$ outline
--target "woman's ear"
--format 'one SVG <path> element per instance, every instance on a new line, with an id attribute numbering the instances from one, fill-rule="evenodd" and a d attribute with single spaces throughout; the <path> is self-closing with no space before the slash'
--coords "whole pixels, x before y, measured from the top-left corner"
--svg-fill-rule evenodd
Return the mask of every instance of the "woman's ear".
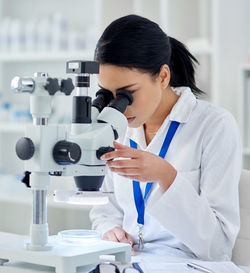
<path id="1" fill-rule="evenodd" d="M 168 87 L 170 80 L 170 70 L 168 65 L 164 64 L 161 67 L 158 75 L 162 89 L 166 89 Z"/>

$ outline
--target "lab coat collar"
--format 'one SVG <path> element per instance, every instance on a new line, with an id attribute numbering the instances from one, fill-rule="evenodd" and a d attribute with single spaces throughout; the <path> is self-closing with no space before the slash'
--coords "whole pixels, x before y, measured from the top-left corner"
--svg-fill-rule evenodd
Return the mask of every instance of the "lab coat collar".
<path id="1" fill-rule="evenodd" d="M 176 94 L 180 96 L 180 97 L 172 109 L 169 116 L 171 121 L 177 121 L 181 123 L 186 123 L 189 119 L 195 105 L 196 105 L 197 101 L 195 95 L 194 95 L 189 87 L 176 87 L 178 88 L 173 88 L 173 90 Z"/>
<path id="2" fill-rule="evenodd" d="M 194 108 L 197 102 L 196 98 L 189 87 L 179 87 L 175 88 L 172 88 L 175 93 L 180 96 L 178 100 L 174 106 L 173 107 L 170 113 L 166 118 L 161 126 L 158 131 L 157 134 L 158 135 L 164 130 L 165 132 L 165 129 L 170 120 L 171 121 L 177 121 L 181 123 L 186 123 L 189 119 Z M 136 142 L 141 148 L 145 148 L 147 147 L 145 138 L 144 129 L 143 125 L 137 128 L 129 128 L 128 126 L 126 136 Z"/>

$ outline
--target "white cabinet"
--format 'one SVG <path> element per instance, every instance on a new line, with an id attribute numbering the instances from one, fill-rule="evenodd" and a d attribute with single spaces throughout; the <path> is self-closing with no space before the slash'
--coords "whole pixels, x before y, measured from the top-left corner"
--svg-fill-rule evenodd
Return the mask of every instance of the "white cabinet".
<path id="1" fill-rule="evenodd" d="M 247 169 L 250 169 L 250 64 L 246 64 L 241 66 L 239 76 L 239 97 L 240 95 L 238 110 L 239 108 L 240 124 L 241 132 L 243 143 L 243 167 Z"/>

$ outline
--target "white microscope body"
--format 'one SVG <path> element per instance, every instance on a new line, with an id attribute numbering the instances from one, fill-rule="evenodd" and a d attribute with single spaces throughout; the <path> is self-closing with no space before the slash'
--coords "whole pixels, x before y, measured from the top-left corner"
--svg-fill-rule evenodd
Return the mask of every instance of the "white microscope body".
<path id="1" fill-rule="evenodd" d="M 46 73 L 35 73 L 34 78 L 23 78 L 15 77 L 12 81 L 12 89 L 17 92 L 30 92 L 30 109 L 33 119 L 33 124 L 26 127 L 26 136 L 18 141 L 16 147 L 16 152 L 19 158 L 25 161 L 25 170 L 30 172 L 30 184 L 33 194 L 33 210 L 30 231 L 30 241 L 26 243 L 21 261 L 28 261 L 29 253 L 47 253 L 55 258 L 58 254 L 58 248 L 48 241 L 47 204 L 47 192 L 50 182 L 50 175 L 65 176 L 75 176 L 77 191 L 66 191 L 58 190 L 55 194 L 55 200 L 82 204 L 87 197 L 102 197 L 104 201 L 108 201 L 107 196 L 99 191 L 106 172 L 106 164 L 100 158 L 104 153 L 114 150 L 113 141 L 124 134 L 127 126 L 127 120 L 123 113 L 128 105 L 132 103 L 133 99 L 129 93 L 123 90 L 118 91 L 115 100 L 111 92 L 102 89 L 97 92 L 97 97 L 92 104 L 91 99 L 87 94 L 87 89 L 89 85 L 90 74 L 99 74 L 99 63 L 86 61 L 68 61 L 67 66 L 67 73 L 76 74 L 76 94 L 73 98 L 72 125 L 48 124 L 48 119 L 51 113 L 51 103 L 53 96 L 62 94 L 70 95 L 74 88 L 71 79 L 61 80 L 49 78 Z M 46 258 L 38 264 L 50 265 L 56 267 L 57 272 L 75 272 L 77 266 L 88 264 L 91 260 L 79 260 L 79 255 L 77 251 L 77 258 L 72 257 L 70 262 L 65 258 L 66 254 L 62 254 L 58 261 L 54 264 Z M 100 254 L 117 253 L 117 257 L 126 262 L 130 259 L 130 246 L 123 244 L 112 243 L 105 246 L 101 245 L 98 251 L 94 250 L 95 261 Z M 3 263 L 12 258 L 7 256 L 6 246 L 2 249 L 0 244 L 0 257 Z M 85 249 L 83 257 L 88 254 Z M 53 248 L 57 249 L 55 255 Z M 18 260 L 18 255 L 13 259 Z M 67 253 L 63 249 L 62 253 Z"/>

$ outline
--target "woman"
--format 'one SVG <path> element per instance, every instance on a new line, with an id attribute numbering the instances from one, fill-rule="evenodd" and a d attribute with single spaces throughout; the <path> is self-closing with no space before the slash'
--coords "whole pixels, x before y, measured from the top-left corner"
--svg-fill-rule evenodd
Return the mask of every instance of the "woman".
<path id="1" fill-rule="evenodd" d="M 106 29 L 97 43 L 94 59 L 100 63 L 100 73 L 98 77 L 100 87 L 109 90 L 115 96 L 117 90 L 123 89 L 132 94 L 134 100 L 124 113 L 128 120 L 128 129 L 125 137 L 114 143 L 116 150 L 104 155 L 102 159 L 107 161 L 109 169 L 103 185 L 104 191 L 115 191 L 107 206 L 97 206 L 93 208 L 90 215 L 94 228 L 103 232 L 103 239 L 112 241 L 130 243 L 134 249 L 163 255 L 171 248 L 179 255 L 209 260 L 230 260 L 232 250 L 239 228 L 238 184 L 241 170 L 241 144 L 236 122 L 230 113 L 209 103 L 195 98 L 203 92 L 195 85 L 194 65 L 197 61 L 179 41 L 166 35 L 157 24 L 145 18 L 133 14 L 114 21 Z"/>

